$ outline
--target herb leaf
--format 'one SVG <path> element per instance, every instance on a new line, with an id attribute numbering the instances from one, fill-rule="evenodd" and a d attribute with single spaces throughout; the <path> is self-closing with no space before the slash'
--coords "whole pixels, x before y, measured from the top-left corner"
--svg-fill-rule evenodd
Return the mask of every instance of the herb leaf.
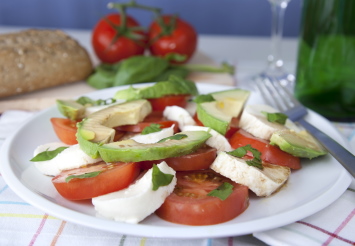
<path id="1" fill-rule="evenodd" d="M 228 198 L 229 196 L 233 191 L 233 185 L 227 182 L 224 182 L 224 183 L 214 190 L 213 190 L 206 195 L 209 196 L 217 197 L 222 200 L 224 200 Z"/>
<path id="2" fill-rule="evenodd" d="M 261 152 L 254 148 L 249 144 L 244 146 L 243 146 L 236 149 L 226 153 L 236 157 L 241 158 L 247 154 L 247 151 L 250 151 L 253 155 L 254 158 L 251 160 L 247 160 L 246 162 L 249 166 L 253 166 L 259 168 L 259 169 L 263 169 L 263 167 L 261 157 Z"/>
<path id="3" fill-rule="evenodd" d="M 143 135 L 149 134 L 151 133 L 158 132 L 162 130 L 161 127 L 162 125 L 154 123 L 150 124 L 149 126 L 145 127 L 141 133 Z"/>
<path id="4" fill-rule="evenodd" d="M 29 161 L 37 162 L 46 161 L 50 160 L 54 158 L 60 153 L 64 150 L 68 148 L 69 147 L 60 147 L 54 150 L 50 151 L 48 149 L 40 153 L 39 153 L 34 157 Z"/>
<path id="5" fill-rule="evenodd" d="M 79 175 L 71 175 L 66 178 L 65 181 L 67 183 L 71 180 L 75 178 L 83 179 L 88 178 L 95 177 L 99 175 L 102 171 L 96 171 L 94 172 L 86 173 Z"/>
<path id="6" fill-rule="evenodd" d="M 277 112 L 275 113 L 271 113 L 263 111 L 261 113 L 265 115 L 266 116 L 268 121 L 273 123 L 277 123 L 283 125 L 285 125 L 286 121 L 288 117 L 288 116 L 282 113 Z"/>
<path id="7" fill-rule="evenodd" d="M 94 100 L 88 97 L 84 96 L 83 96 L 76 100 L 77 104 L 78 103 L 85 106 L 87 105 L 94 106 L 108 105 L 116 102 L 116 99 L 113 98 L 103 99 Z"/>
<path id="8" fill-rule="evenodd" d="M 175 175 L 163 173 L 158 167 L 156 164 L 153 164 L 152 177 L 152 182 L 153 186 L 152 188 L 155 192 L 161 186 L 165 186 L 170 184 L 172 181 Z"/>
<path id="9" fill-rule="evenodd" d="M 199 103 L 210 102 L 215 101 L 215 100 L 211 94 L 201 94 L 203 95 L 199 95 L 193 100 L 195 103 Z"/>
<path id="10" fill-rule="evenodd" d="M 157 142 L 159 143 L 164 142 L 168 140 L 180 140 L 188 137 L 187 136 L 186 134 L 175 134 L 175 135 L 168 137 L 162 139 Z"/>

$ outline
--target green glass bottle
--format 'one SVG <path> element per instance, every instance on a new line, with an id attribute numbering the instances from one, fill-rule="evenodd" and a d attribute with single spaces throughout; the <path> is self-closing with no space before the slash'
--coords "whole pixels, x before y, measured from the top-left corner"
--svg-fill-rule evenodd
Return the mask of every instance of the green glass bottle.
<path id="1" fill-rule="evenodd" d="M 306 106 L 333 121 L 355 121 L 355 0 L 303 0 L 301 30 L 298 51 L 298 56 L 296 72 L 295 96 Z"/>

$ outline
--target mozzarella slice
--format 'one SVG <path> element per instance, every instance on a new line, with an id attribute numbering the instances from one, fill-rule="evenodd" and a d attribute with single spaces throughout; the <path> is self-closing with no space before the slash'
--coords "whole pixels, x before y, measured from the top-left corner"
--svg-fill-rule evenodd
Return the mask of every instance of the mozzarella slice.
<path id="1" fill-rule="evenodd" d="M 177 181 L 175 176 L 175 171 L 166 164 L 166 162 L 162 162 L 156 166 L 164 173 L 174 175 L 172 182 L 168 185 L 159 187 L 155 192 L 152 188 L 152 169 L 148 170 L 145 175 L 127 188 L 122 190 L 91 199 L 97 213 L 103 217 L 129 223 L 138 223 L 151 214 L 162 205 L 165 200 L 173 191 Z"/>
<path id="2" fill-rule="evenodd" d="M 179 125 L 180 130 L 182 130 L 184 126 L 189 125 L 196 125 L 196 123 L 188 111 L 181 107 L 177 106 L 169 106 L 164 109 L 163 114 L 167 119 L 177 121 Z"/>
<path id="3" fill-rule="evenodd" d="M 167 137 L 174 135 L 174 126 L 176 125 L 170 126 L 172 127 L 162 129 L 161 131 L 148 134 L 144 135 L 140 134 L 135 136 L 130 139 L 132 139 L 139 143 L 146 144 L 156 143 L 160 140 Z"/>
<path id="4" fill-rule="evenodd" d="M 272 134 L 277 131 L 287 129 L 292 129 L 296 131 L 296 132 L 300 131 L 300 128 L 296 126 L 293 122 L 288 119 L 284 125 L 277 123 L 269 122 L 266 116 L 261 112 L 275 113 L 279 111 L 267 105 L 247 105 L 243 112 L 239 123 L 239 127 L 250 133 L 256 137 L 261 138 L 266 140 L 270 140 Z"/>
<path id="5" fill-rule="evenodd" d="M 214 162 L 212 163 L 211 168 L 222 175 L 229 178 L 235 182 L 247 186 L 251 190 L 258 196 L 269 196 L 281 187 L 287 180 L 291 173 L 290 168 L 277 165 L 269 164 L 264 163 L 262 170 L 253 166 L 249 166 L 243 159 L 232 156 L 224 152 L 220 152 Z"/>
<path id="6" fill-rule="evenodd" d="M 185 126 L 183 129 L 183 131 L 204 131 L 208 132 L 212 135 L 205 143 L 211 147 L 216 148 L 218 152 L 223 151 L 232 151 L 233 149 L 226 138 L 222 135 L 216 131 L 208 127 L 196 126 Z"/>
<path id="7" fill-rule="evenodd" d="M 45 175 L 54 176 L 58 175 L 61 171 L 80 167 L 88 164 L 95 163 L 102 160 L 101 158 L 93 159 L 80 149 L 80 147 L 78 144 L 69 146 L 62 143 L 49 143 L 47 144 L 41 145 L 36 148 L 34 152 L 34 156 L 41 152 L 48 150 L 54 150 L 59 147 L 67 146 L 68 148 L 64 150 L 60 153 L 54 158 L 50 160 L 38 162 L 35 163 L 36 168 Z"/>

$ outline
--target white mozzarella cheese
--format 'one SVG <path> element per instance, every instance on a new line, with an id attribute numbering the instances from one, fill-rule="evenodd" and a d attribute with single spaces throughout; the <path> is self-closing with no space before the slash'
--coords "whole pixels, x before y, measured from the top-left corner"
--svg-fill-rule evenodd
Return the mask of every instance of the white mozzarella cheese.
<path id="1" fill-rule="evenodd" d="M 173 192 L 176 182 L 175 171 L 166 164 L 166 162 L 162 162 L 156 166 L 164 173 L 175 175 L 172 181 L 169 185 L 160 187 L 155 192 L 152 188 L 152 169 L 148 170 L 145 175 L 127 188 L 122 190 L 97 197 L 93 198 L 92 202 L 98 214 L 106 218 L 129 223 L 138 223 L 151 214 L 162 205 L 166 198 L 168 196 Z"/>
<path id="2" fill-rule="evenodd" d="M 216 148 L 218 152 L 223 151 L 227 151 L 225 152 L 232 151 L 233 149 L 227 139 L 222 135 L 216 131 L 208 127 L 198 126 L 185 126 L 183 129 L 183 131 L 204 131 L 208 132 L 212 135 L 205 143 L 211 147 Z"/>
<path id="3" fill-rule="evenodd" d="M 239 123 L 239 127 L 255 136 L 256 137 L 261 138 L 266 140 L 270 140 L 272 134 L 277 131 L 285 129 L 292 129 L 296 131 L 301 131 L 293 122 L 288 119 L 287 120 L 285 125 L 268 121 L 266 116 L 261 112 L 275 113 L 279 111 L 267 105 L 247 105 L 242 113 L 241 118 Z"/>
<path id="4" fill-rule="evenodd" d="M 235 182 L 246 186 L 258 196 L 269 196 L 277 190 L 286 182 L 289 177 L 291 173 L 290 168 L 271 164 L 263 164 L 264 168 L 262 170 L 253 166 L 249 166 L 243 159 L 232 156 L 224 152 L 220 152 L 214 162 L 212 163 L 211 168 L 222 175 L 229 178 Z"/>
<path id="5" fill-rule="evenodd" d="M 169 106 L 164 109 L 163 114 L 167 119 L 177 121 L 179 125 L 180 130 L 182 130 L 184 126 L 189 125 L 196 125 L 196 123 L 188 111 L 181 107 L 177 106 Z"/>
<path id="6" fill-rule="evenodd" d="M 34 152 L 34 156 L 41 152 L 48 150 L 54 150 L 59 147 L 65 146 L 69 147 L 64 150 L 51 160 L 36 162 L 35 163 L 36 168 L 44 174 L 50 176 L 54 176 L 58 175 L 61 171 L 80 167 L 87 164 L 95 163 L 102 160 L 101 158 L 94 159 L 89 156 L 83 151 L 80 148 L 79 144 L 69 146 L 62 143 L 49 143 L 47 144 L 41 145 L 36 148 Z"/>
<path id="7" fill-rule="evenodd" d="M 156 143 L 162 139 L 174 135 L 174 126 L 176 125 L 170 126 L 172 127 L 162 129 L 161 131 L 148 134 L 144 135 L 140 134 L 135 136 L 130 139 L 132 139 L 139 143 L 146 144 Z"/>

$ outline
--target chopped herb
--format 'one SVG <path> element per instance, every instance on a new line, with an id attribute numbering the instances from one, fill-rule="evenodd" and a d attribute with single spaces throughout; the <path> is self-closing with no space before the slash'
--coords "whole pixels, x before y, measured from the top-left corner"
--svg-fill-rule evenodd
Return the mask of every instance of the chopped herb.
<path id="1" fill-rule="evenodd" d="M 82 179 L 94 177 L 98 176 L 102 171 L 96 171 L 94 172 L 86 173 L 79 175 L 71 175 L 66 178 L 65 181 L 67 183 L 71 180 L 75 178 Z"/>
<path id="2" fill-rule="evenodd" d="M 199 95 L 193 100 L 195 103 L 199 103 L 210 102 L 215 101 L 215 100 L 211 94 L 201 94 L 203 95 Z"/>
<path id="3" fill-rule="evenodd" d="M 233 156 L 241 158 L 245 156 L 247 153 L 247 151 L 250 151 L 253 155 L 254 158 L 251 160 L 247 160 L 246 162 L 249 166 L 253 166 L 259 168 L 259 169 L 263 169 L 263 167 L 261 157 L 261 152 L 254 148 L 253 149 L 249 143 L 248 145 L 240 147 L 232 151 L 228 152 L 227 153 Z"/>
<path id="4" fill-rule="evenodd" d="M 46 161 L 53 159 L 55 157 L 64 150 L 68 148 L 69 147 L 60 147 L 56 149 L 51 151 L 48 150 L 49 148 L 46 150 L 40 153 L 39 153 L 29 161 L 37 162 Z"/>
<path id="5" fill-rule="evenodd" d="M 175 134 L 175 135 L 165 138 L 164 138 L 157 142 L 159 143 L 164 142 L 168 140 L 180 140 L 188 137 L 187 136 L 186 134 Z"/>
<path id="6" fill-rule="evenodd" d="M 84 96 L 83 96 L 78 99 L 75 101 L 82 105 L 86 106 L 87 105 L 93 106 L 108 105 L 116 102 L 116 99 L 112 98 L 106 99 L 102 99 L 94 100 L 88 97 Z"/>
<path id="7" fill-rule="evenodd" d="M 151 188 L 155 191 L 158 190 L 159 187 L 169 185 L 172 181 L 175 175 L 163 173 L 158 167 L 156 164 L 153 164 L 152 179 L 153 188 Z"/>
<path id="8" fill-rule="evenodd" d="M 214 190 L 213 190 L 206 195 L 209 196 L 217 197 L 222 200 L 224 200 L 228 198 L 229 196 L 233 191 L 233 185 L 227 182 L 224 182 L 224 183 Z"/>
<path id="9" fill-rule="evenodd" d="M 151 133 L 158 132 L 162 130 L 161 127 L 162 125 L 154 123 L 150 124 L 149 126 L 145 127 L 141 133 L 143 135 L 149 134 Z"/>
<path id="10" fill-rule="evenodd" d="M 277 112 L 275 113 L 269 113 L 264 111 L 260 112 L 266 116 L 268 121 L 273 123 L 277 123 L 283 125 L 285 125 L 286 121 L 288 117 L 288 116 L 282 113 Z"/>

